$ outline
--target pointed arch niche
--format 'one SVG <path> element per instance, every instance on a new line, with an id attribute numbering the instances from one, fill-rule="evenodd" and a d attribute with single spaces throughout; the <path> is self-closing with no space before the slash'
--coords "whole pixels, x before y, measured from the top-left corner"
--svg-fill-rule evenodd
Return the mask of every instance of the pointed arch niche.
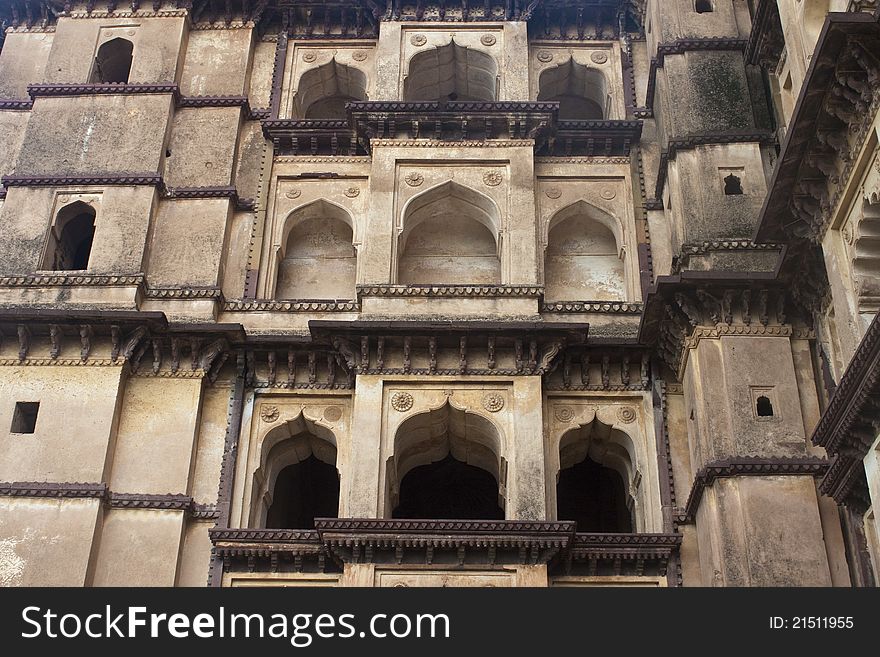
<path id="1" fill-rule="evenodd" d="M 348 212 L 339 206 L 324 200 L 318 200 L 294 210 L 286 218 L 277 255 L 277 274 L 274 295 L 276 299 L 334 299 L 347 300 L 356 298 L 355 286 L 357 259 L 356 249 L 353 243 L 353 222 Z"/>
<path id="2" fill-rule="evenodd" d="M 402 228 L 398 243 L 397 283 L 411 285 L 443 284 L 448 285 L 499 285 L 502 281 L 500 230 L 500 213 L 494 201 L 483 195 L 450 180 L 411 199 L 404 210 Z"/>
<path id="3" fill-rule="evenodd" d="M 413 415 L 402 422 L 394 436 L 394 455 L 386 462 L 386 514 L 395 518 L 424 519 L 504 519 L 506 500 L 506 461 L 502 456 L 504 443 L 501 431 L 493 422 L 481 415 L 456 408 L 447 401 L 439 408 Z"/>
<path id="4" fill-rule="evenodd" d="M 265 528 L 310 529 L 314 527 L 314 517 L 338 517 L 340 484 L 337 463 L 337 442 L 334 432 L 301 415 L 271 430 L 262 441 L 259 464 L 253 475 L 249 527 Z"/>
<path id="5" fill-rule="evenodd" d="M 576 62 L 570 58 L 565 62 L 542 71 L 539 80 L 539 91 L 537 99 L 541 101 L 555 101 L 560 103 L 559 120 L 600 120 L 609 118 L 610 106 L 607 82 L 605 76 L 601 71 Z"/>
<path id="6" fill-rule="evenodd" d="M 57 213 L 49 234 L 43 257 L 42 269 L 58 271 L 73 270 L 88 270 L 96 229 L 96 209 L 83 201 L 76 201 L 61 208 Z"/>
<path id="7" fill-rule="evenodd" d="M 118 37 L 107 41 L 98 48 L 94 62 L 90 79 L 90 83 L 128 83 L 133 59 L 134 44 L 127 39 Z"/>
<path id="8" fill-rule="evenodd" d="M 572 520 L 578 522 L 577 532 L 617 533 L 662 532 L 662 521 L 656 463 L 656 452 L 650 445 L 654 437 L 642 435 L 639 422 L 625 423 L 618 418 L 623 407 L 613 404 L 590 408 L 567 406 L 566 411 L 575 410 L 575 417 L 556 432 L 549 446 L 548 461 L 548 490 L 555 498 L 555 517 L 559 520 Z"/>
<path id="9" fill-rule="evenodd" d="M 625 256 L 620 225 L 614 217 L 583 201 L 577 201 L 556 213 L 549 222 L 544 260 L 545 298 L 549 301 L 587 301 L 626 300 L 628 296 Z"/>
<path id="10" fill-rule="evenodd" d="M 477 101 L 492 102 L 498 99 L 499 73 L 498 66 L 494 58 L 487 53 L 460 45 L 453 40 L 448 44 L 420 52 L 413 56 L 409 63 L 408 72 L 404 81 L 404 101 L 418 101 L 441 102 L 450 101 Z"/>
<path id="11" fill-rule="evenodd" d="M 300 77 L 294 102 L 294 115 L 301 118 L 312 119 L 333 119 L 340 120 L 346 118 L 345 104 L 348 102 L 368 100 L 367 91 L 367 77 L 362 71 L 354 67 L 342 64 L 333 59 L 327 63 L 307 71 Z"/>

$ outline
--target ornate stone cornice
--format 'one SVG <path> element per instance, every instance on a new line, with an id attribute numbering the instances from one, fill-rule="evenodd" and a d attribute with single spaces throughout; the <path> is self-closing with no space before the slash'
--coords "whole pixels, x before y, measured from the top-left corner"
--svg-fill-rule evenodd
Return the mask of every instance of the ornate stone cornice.
<path id="1" fill-rule="evenodd" d="M 685 507 L 678 521 L 685 524 L 694 522 L 705 489 L 713 485 L 716 479 L 749 476 L 821 476 L 827 471 L 829 464 L 827 460 L 813 457 L 791 458 L 769 458 L 746 457 L 734 459 L 725 459 L 707 464 L 698 471 L 693 484 Z"/>
<path id="2" fill-rule="evenodd" d="M 867 13 L 830 13 L 810 64 L 781 149 L 760 215 L 755 241 L 766 241 L 790 238 L 820 242 L 840 201 L 850 194 L 850 180 L 871 125 L 880 108 L 880 65 L 876 57 L 880 42 L 880 18 Z"/>
<path id="3" fill-rule="evenodd" d="M 216 514 L 216 507 L 212 505 L 195 504 L 192 497 L 184 494 L 119 493 L 110 491 L 106 483 L 32 482 L 0 482 L 0 497 L 61 498 L 72 499 L 93 498 L 102 500 L 108 508 L 123 509 L 144 509 L 184 511 L 199 519 L 213 519 Z"/>
<path id="4" fill-rule="evenodd" d="M 263 300 L 231 300 L 224 303 L 223 308 L 224 312 L 360 312 L 360 304 L 356 301 L 285 301 Z"/>
<path id="5" fill-rule="evenodd" d="M 825 448 L 828 452 L 836 457 L 831 469 L 823 480 L 820 488 L 823 493 L 833 496 L 840 504 L 861 503 L 865 492 L 863 460 L 880 433 L 880 313 L 870 325 L 811 437 L 812 442 Z"/>
<path id="6" fill-rule="evenodd" d="M 357 286 L 358 297 L 497 297 L 539 297 L 543 295 L 544 290 L 543 286 L 507 285 L 447 285 L 414 286 L 378 284 L 374 285 L 361 285 Z"/>
<path id="7" fill-rule="evenodd" d="M 0 482 L 0 496 L 9 497 L 56 498 L 104 498 L 107 494 L 107 485 L 103 483 L 61 483 L 39 482 Z"/>
<path id="8" fill-rule="evenodd" d="M 789 317 L 791 299 L 787 289 L 770 273 L 749 273 L 723 272 L 720 276 L 701 272 L 685 272 L 679 275 L 660 277 L 653 291 L 648 295 L 644 317 L 640 329 L 640 338 L 643 342 L 656 343 L 660 355 L 682 381 L 690 349 L 695 348 L 702 339 L 716 339 L 726 336 L 743 336 L 792 337 L 796 334 Z"/>
<path id="9" fill-rule="evenodd" d="M 95 83 L 73 84 L 56 84 L 43 83 L 39 84 L 28 84 L 27 89 L 30 98 L 66 96 L 120 94 L 130 95 L 141 94 L 178 94 L 178 85 L 171 83 Z"/>
<path id="10" fill-rule="evenodd" d="M 0 110 L 25 111 L 31 110 L 33 105 L 33 100 L 5 99 L 0 99 Z"/>
<path id="11" fill-rule="evenodd" d="M 542 303 L 540 307 L 540 312 L 545 313 L 590 313 L 639 315 L 643 310 L 644 306 L 640 303 L 612 302 L 599 301 L 563 301 L 559 302 Z"/>
<path id="12" fill-rule="evenodd" d="M 508 139 L 486 140 L 465 140 L 453 142 L 428 139 L 373 139 L 369 142 L 373 148 L 380 147 L 406 148 L 497 148 L 534 147 L 535 141 L 531 139 Z"/>
<path id="13" fill-rule="evenodd" d="M 364 562 L 401 562 L 407 553 L 418 553 L 429 565 L 442 552 L 452 552 L 460 565 L 468 562 L 468 552 L 478 554 L 481 561 L 488 557 L 491 564 L 498 560 L 525 563 L 547 563 L 559 556 L 560 552 L 569 546 L 574 536 L 575 522 L 400 520 L 344 519 L 316 519 L 315 523 L 318 533 L 328 552 L 341 562 L 355 563 Z"/>
<path id="14" fill-rule="evenodd" d="M 121 367 L 125 361 L 119 360 L 92 358 L 87 360 L 63 358 L 29 358 L 19 359 L 5 358 L 0 360 L 0 366 L 61 366 L 70 367 L 75 366 L 80 367 L 84 366 L 99 367 Z"/>
<path id="15" fill-rule="evenodd" d="M 239 107 L 244 108 L 246 112 L 250 115 L 252 111 L 250 107 L 248 98 L 245 96 L 181 96 L 177 103 L 178 108 L 208 108 Z"/>
<path id="16" fill-rule="evenodd" d="M 598 165 L 630 165 L 630 156 L 611 157 L 593 156 L 567 157 L 565 156 L 539 156 L 534 158 L 535 164 L 575 164 Z"/>
<path id="17" fill-rule="evenodd" d="M 723 336 L 755 336 L 778 337 L 790 337 L 794 334 L 791 325 L 778 326 L 726 325 L 716 325 L 718 326 L 696 327 L 690 337 L 686 339 L 684 344 L 687 349 L 694 349 L 698 347 L 700 341 L 704 339 L 717 339 Z"/>
<path id="18" fill-rule="evenodd" d="M 193 503 L 192 497 L 184 494 L 154 494 L 120 493 L 110 492 L 107 497 L 107 505 L 112 508 L 137 509 L 172 510 L 182 510 L 189 511 Z"/>
<path id="19" fill-rule="evenodd" d="M 124 287 L 139 286 L 143 285 L 145 278 L 143 273 L 127 275 L 101 274 L 54 274 L 37 274 L 22 276 L 0 276 L 0 287 L 58 287 L 81 286 Z"/>
<path id="20" fill-rule="evenodd" d="M 49 175 L 6 175 L 2 177 L 2 183 L 4 187 L 24 186 L 31 187 L 98 186 L 107 185 L 130 186 L 161 186 L 163 177 L 156 173 L 142 173 L 120 172 L 118 173 L 109 173 L 93 176 Z"/>
<path id="21" fill-rule="evenodd" d="M 256 203 L 254 199 L 244 199 L 239 197 L 237 190 L 234 186 L 207 186 L 203 187 L 163 187 L 163 197 L 169 199 L 197 199 L 226 198 L 231 200 L 239 210 L 250 211 L 255 209 Z"/>
<path id="22" fill-rule="evenodd" d="M 272 160 L 277 164 L 281 163 L 285 164 L 318 163 L 332 163 L 337 165 L 344 164 L 368 164 L 373 160 L 369 157 L 365 156 L 347 156 L 343 155 L 335 156 L 296 156 L 276 155 Z"/>
<path id="23" fill-rule="evenodd" d="M 174 288 L 156 287 L 148 286 L 145 291 L 145 297 L 152 299 L 201 299 L 222 300 L 223 297 L 221 289 L 217 287 L 195 288 Z"/>
<path id="24" fill-rule="evenodd" d="M 564 573 L 641 576 L 664 576 L 670 558 L 679 550 L 682 536 L 675 534 L 575 534 L 575 523 L 569 522 L 344 519 L 316 519 L 316 530 L 212 529 L 209 534 L 215 550 L 223 559 L 226 570 L 277 571 L 282 568 L 303 569 L 304 559 L 325 567 L 324 557 L 330 557 L 340 568 L 345 563 L 398 564 L 402 563 L 460 565 L 469 564 L 522 564 L 551 563 L 562 569 Z"/>
<path id="25" fill-rule="evenodd" d="M 679 534 L 611 534 L 577 533 L 570 547 L 570 560 L 575 563 L 589 563 L 591 568 L 595 569 L 595 573 L 619 575 L 638 576 L 650 573 L 662 576 L 667 574 L 669 560 L 679 550 L 683 537 Z"/>

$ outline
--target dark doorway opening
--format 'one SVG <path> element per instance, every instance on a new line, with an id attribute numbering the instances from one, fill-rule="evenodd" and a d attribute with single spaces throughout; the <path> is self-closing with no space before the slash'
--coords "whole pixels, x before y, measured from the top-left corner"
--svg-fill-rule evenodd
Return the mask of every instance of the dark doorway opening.
<path id="1" fill-rule="evenodd" d="M 559 520 L 576 521 L 578 532 L 613 533 L 631 533 L 633 528 L 631 515 L 627 505 L 628 498 L 622 477 L 615 470 L 602 466 L 588 457 L 582 461 L 561 471 L 557 486 L 557 516 Z"/>
<path id="2" fill-rule="evenodd" d="M 279 474 L 274 488 L 272 505 L 268 508 L 266 524 L 266 528 L 313 529 L 315 517 L 337 517 L 339 501 L 339 480 L 336 468 L 310 455 L 307 459 L 284 468 Z"/>
<path id="3" fill-rule="evenodd" d="M 484 470 L 459 461 L 450 454 L 440 461 L 413 468 L 403 479 L 400 486 L 399 505 L 393 510 L 393 518 L 414 519 L 504 520 L 504 510 L 498 505 L 498 485 L 493 476 Z"/>

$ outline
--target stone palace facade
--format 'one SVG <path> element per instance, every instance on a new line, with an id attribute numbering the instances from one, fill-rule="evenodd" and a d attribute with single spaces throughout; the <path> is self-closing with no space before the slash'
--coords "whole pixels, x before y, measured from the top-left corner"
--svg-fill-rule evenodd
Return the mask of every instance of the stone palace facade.
<path id="1" fill-rule="evenodd" d="M 880 565 L 880 319 L 880 10 L 869 0 L 0 0 L 0 585 L 143 586 L 874 586 Z"/>

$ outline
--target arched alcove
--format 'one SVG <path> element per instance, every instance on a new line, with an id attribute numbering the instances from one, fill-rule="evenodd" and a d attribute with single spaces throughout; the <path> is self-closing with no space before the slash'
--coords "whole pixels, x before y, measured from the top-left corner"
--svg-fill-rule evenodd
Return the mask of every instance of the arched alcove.
<path id="1" fill-rule="evenodd" d="M 620 248 L 614 229 L 618 225 L 612 217 L 585 202 L 578 202 L 557 213 L 550 222 L 544 263 L 545 299 L 555 301 L 598 300 L 626 300 L 626 276 Z"/>
<path id="2" fill-rule="evenodd" d="M 572 520 L 578 522 L 578 532 L 631 533 L 637 525 L 634 515 L 639 506 L 631 494 L 630 482 L 638 482 L 634 446 L 626 434 L 595 419 L 586 425 L 566 432 L 562 437 L 559 448 L 560 471 L 557 476 L 556 499 L 558 520 Z"/>
<path id="3" fill-rule="evenodd" d="M 608 95 L 606 77 L 598 70 L 570 60 L 543 71 L 539 79 L 538 100 L 560 102 L 559 120 L 600 120 L 608 117 Z"/>
<path id="4" fill-rule="evenodd" d="M 114 38 L 102 44 L 97 51 L 92 71 L 90 82 L 95 83 L 128 83 L 132 64 L 134 46 L 132 42 L 123 38 Z"/>
<path id="5" fill-rule="evenodd" d="M 462 411 L 447 403 L 440 408 L 413 416 L 404 421 L 395 433 L 394 456 L 387 464 L 387 507 L 395 518 L 478 519 L 504 519 L 505 482 L 506 466 L 502 456 L 503 440 L 499 430 L 491 421 L 479 415 Z"/>
<path id="6" fill-rule="evenodd" d="M 334 517 L 338 515 L 340 485 L 336 466 L 337 452 L 335 437 L 332 432 L 301 416 L 277 427 L 268 433 L 262 442 L 259 466 L 253 476 L 253 494 L 252 526 L 271 528 L 306 529 L 313 528 L 315 517 Z"/>
<path id="7" fill-rule="evenodd" d="M 96 211 L 93 207 L 79 200 L 62 208 L 57 215 L 49 236 L 43 267 L 44 269 L 60 271 L 69 270 L 84 270 L 88 269 L 94 239 Z"/>
<path id="8" fill-rule="evenodd" d="M 453 40 L 448 44 L 418 53 L 412 57 L 404 83 L 404 101 L 484 101 L 489 102 L 497 100 L 498 74 L 498 67 L 494 58 L 484 52 L 459 45 Z"/>
<path id="9" fill-rule="evenodd" d="M 496 285 L 501 283 L 501 265 L 498 240 L 500 216 L 497 206 L 488 197 L 453 182 L 447 182 L 426 192 L 412 200 L 405 209 L 402 233 L 399 238 L 398 283 L 411 285 L 448 284 Z"/>
<path id="10" fill-rule="evenodd" d="M 294 112 L 297 117 L 312 119 L 346 119 L 345 103 L 350 102 L 367 100 L 367 79 L 365 74 L 357 68 L 342 64 L 334 59 L 327 63 L 307 71 L 300 78 L 294 103 Z"/>
<path id="11" fill-rule="evenodd" d="M 325 201 L 320 200 L 295 210 L 287 217 L 282 239 L 282 248 L 279 254 L 278 273 L 275 295 L 275 299 L 354 299 L 356 295 L 355 287 L 357 258 L 353 240 L 352 220 L 349 214 L 340 207 Z"/>

